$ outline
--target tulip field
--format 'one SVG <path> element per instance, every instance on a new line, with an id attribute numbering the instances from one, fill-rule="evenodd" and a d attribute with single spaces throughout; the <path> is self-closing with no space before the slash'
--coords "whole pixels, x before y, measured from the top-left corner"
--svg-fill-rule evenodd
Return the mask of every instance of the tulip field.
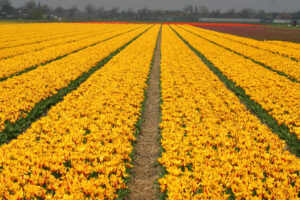
<path id="1" fill-rule="evenodd" d="M 0 199 L 6 200 L 41 199 L 128 199 L 129 192 L 134 192 L 128 183 L 139 174 L 134 175 L 136 148 L 144 121 L 145 103 L 150 97 L 146 95 L 149 87 L 150 72 L 155 64 L 155 53 L 159 52 L 160 74 L 159 82 L 160 98 L 156 100 L 160 112 L 158 130 L 159 155 L 155 158 L 160 170 L 153 188 L 157 187 L 157 199 L 237 199 L 241 200 L 256 199 L 300 199 L 300 44 L 281 41 L 260 41 L 197 27 L 188 24 L 98 23 L 2 23 L 0 27 Z"/>

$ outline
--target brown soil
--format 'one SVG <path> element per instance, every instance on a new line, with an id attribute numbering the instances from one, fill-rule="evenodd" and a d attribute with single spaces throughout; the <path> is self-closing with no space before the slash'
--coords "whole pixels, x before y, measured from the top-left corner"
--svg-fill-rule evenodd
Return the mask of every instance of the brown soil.
<path id="1" fill-rule="evenodd" d="M 160 172 L 160 168 L 157 164 L 157 160 L 159 156 L 159 144 L 158 140 L 159 136 L 158 130 L 159 122 L 160 91 L 159 87 L 160 77 L 160 53 L 161 31 L 158 38 L 157 47 L 154 57 L 154 63 L 150 72 L 149 83 L 146 98 L 145 106 L 145 110 L 143 116 L 144 123 L 143 123 L 141 128 L 141 132 L 137 140 L 136 152 L 135 157 L 133 171 L 133 176 L 129 184 L 129 189 L 131 192 L 126 199 L 133 200 L 148 200 L 157 199 L 159 191 L 155 186 L 155 181 L 157 181 Z"/>
<path id="2" fill-rule="evenodd" d="M 211 30 L 235 35 L 239 36 L 246 37 L 258 40 L 272 40 L 287 41 L 296 43 L 300 43 L 300 29 L 291 29 L 275 27 L 267 26 L 197 26 L 199 27 Z"/>

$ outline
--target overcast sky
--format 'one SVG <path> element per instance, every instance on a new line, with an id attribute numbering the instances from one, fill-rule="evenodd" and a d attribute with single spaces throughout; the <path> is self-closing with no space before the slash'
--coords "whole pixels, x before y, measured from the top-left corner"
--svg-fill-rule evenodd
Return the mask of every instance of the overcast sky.
<path id="1" fill-rule="evenodd" d="M 35 0 L 43 4 L 45 3 L 54 8 L 60 6 L 68 8 L 74 5 L 78 6 L 81 9 L 88 3 L 94 4 L 96 7 L 103 6 L 107 9 L 114 7 L 117 7 L 121 9 L 127 10 L 128 8 L 135 9 L 146 7 L 150 9 L 180 9 L 189 4 L 198 5 L 202 5 L 206 6 L 210 9 L 221 9 L 221 11 L 225 11 L 232 8 L 239 10 L 242 8 L 265 9 L 267 11 L 293 11 L 300 10 L 300 0 Z M 29 0 L 11 0 L 14 6 L 20 6 Z"/>

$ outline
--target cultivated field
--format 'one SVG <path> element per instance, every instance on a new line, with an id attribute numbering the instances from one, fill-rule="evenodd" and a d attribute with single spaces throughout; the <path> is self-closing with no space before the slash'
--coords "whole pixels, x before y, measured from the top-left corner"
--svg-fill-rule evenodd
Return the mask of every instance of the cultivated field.
<path id="1" fill-rule="evenodd" d="M 228 26 L 228 24 L 215 24 L 217 25 L 210 24 L 207 24 L 203 25 L 199 25 L 199 27 L 207 29 L 225 33 L 233 34 L 239 36 L 265 41 L 266 40 L 275 40 L 291 42 L 300 43 L 300 29 L 299 27 L 295 27 L 273 26 L 239 26 L 241 25 L 233 26 Z"/>
<path id="2" fill-rule="evenodd" d="M 77 23 L 13 24 L 0 24 L 0 199 L 159 199 L 300 199 L 300 44 L 280 41 L 260 41 L 201 28 L 186 24 Z"/>

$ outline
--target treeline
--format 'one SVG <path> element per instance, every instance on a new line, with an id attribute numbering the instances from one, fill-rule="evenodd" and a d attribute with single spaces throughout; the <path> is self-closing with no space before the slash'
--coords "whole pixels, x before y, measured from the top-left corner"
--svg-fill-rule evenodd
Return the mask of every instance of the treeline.
<path id="1" fill-rule="evenodd" d="M 123 10 L 116 7 L 111 9 L 105 9 L 103 6 L 97 7 L 91 4 L 86 5 L 83 10 L 79 9 L 76 5 L 69 8 L 58 7 L 52 8 L 45 4 L 38 3 L 35 1 L 28 1 L 22 6 L 17 8 L 13 7 L 10 0 L 0 0 L 0 19 L 20 19 L 39 20 L 43 19 L 48 20 L 68 21 L 95 20 L 135 20 L 180 21 L 197 21 L 201 18 L 227 18 L 260 19 L 271 20 L 276 18 L 279 19 L 300 19 L 300 10 L 292 13 L 268 12 L 262 10 L 255 10 L 247 8 L 240 10 L 231 9 L 222 13 L 220 10 L 210 10 L 204 6 L 189 5 L 180 10 L 151 10 L 144 8 L 135 11 L 131 9 Z"/>

